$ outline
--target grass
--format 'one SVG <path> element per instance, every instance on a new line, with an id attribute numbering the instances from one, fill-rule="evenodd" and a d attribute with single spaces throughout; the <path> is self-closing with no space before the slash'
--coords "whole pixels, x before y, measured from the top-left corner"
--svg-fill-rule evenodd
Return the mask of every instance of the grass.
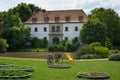
<path id="1" fill-rule="evenodd" d="M 106 72 L 110 74 L 111 76 L 110 80 L 119 80 L 120 78 L 120 68 L 119 70 L 120 66 L 120 62 L 119 61 L 115 61 L 101 60 L 88 60 L 90 61 L 86 60 L 82 61 L 83 60 L 77 61 L 76 61 L 73 63 L 71 63 L 72 68 L 66 69 L 58 69 L 48 68 L 48 67 L 47 63 L 45 59 L 44 60 L 38 59 L 32 59 L 18 58 L 14 58 L 0 57 L 0 61 L 3 61 L 9 63 L 7 62 L 13 63 L 17 65 L 23 65 L 32 66 L 36 69 L 35 70 L 33 73 L 31 78 L 28 79 L 31 80 L 87 80 L 85 79 L 77 78 L 76 75 L 78 72 L 86 72 L 93 71 Z"/>

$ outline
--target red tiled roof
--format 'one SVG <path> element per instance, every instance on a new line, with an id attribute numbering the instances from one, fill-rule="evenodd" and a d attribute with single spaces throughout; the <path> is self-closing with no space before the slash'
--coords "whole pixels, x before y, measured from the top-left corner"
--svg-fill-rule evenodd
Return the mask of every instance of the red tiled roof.
<path id="1" fill-rule="evenodd" d="M 60 22 L 58 23 L 72 22 L 85 22 L 88 18 L 84 11 L 81 9 L 79 10 L 62 10 L 52 11 L 38 12 L 31 16 L 25 23 L 46 23 L 47 20 L 47 23 L 53 23 Z M 68 21 L 67 22 L 65 18 L 68 18 L 69 17 Z M 45 18 L 46 16 L 46 20 L 45 22 Z"/>

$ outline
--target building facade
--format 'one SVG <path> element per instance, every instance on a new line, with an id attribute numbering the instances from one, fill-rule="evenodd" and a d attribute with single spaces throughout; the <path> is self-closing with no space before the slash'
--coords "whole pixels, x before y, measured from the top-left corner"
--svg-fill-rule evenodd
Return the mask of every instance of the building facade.
<path id="1" fill-rule="evenodd" d="M 67 39 L 69 40 L 78 39 L 81 27 L 82 27 L 84 22 L 87 20 L 87 16 L 84 12 L 83 10 L 59 10 L 57 11 L 52 11 L 38 12 L 30 17 L 25 23 L 25 26 L 29 26 L 31 31 L 31 36 L 33 37 L 37 37 L 39 39 L 44 39 L 48 40 L 49 44 L 56 44 L 63 40 Z"/>

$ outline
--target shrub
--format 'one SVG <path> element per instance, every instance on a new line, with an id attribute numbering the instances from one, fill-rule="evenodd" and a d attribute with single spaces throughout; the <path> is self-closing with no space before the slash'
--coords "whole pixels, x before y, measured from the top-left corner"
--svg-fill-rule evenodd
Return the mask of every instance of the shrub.
<path id="1" fill-rule="evenodd" d="M 116 61 L 120 61 L 120 54 L 113 54 L 109 56 L 109 60 Z"/>
<path id="2" fill-rule="evenodd" d="M 0 38 L 0 52 L 6 52 L 8 47 L 7 40 L 6 40 L 2 38 Z"/>
<path id="3" fill-rule="evenodd" d="M 62 45 L 58 45 L 58 51 L 63 52 L 65 51 L 65 47 Z"/>
<path id="4" fill-rule="evenodd" d="M 84 54 L 86 55 L 82 55 L 81 58 L 82 59 L 93 59 L 93 55 L 91 54 Z"/>
<path id="5" fill-rule="evenodd" d="M 58 50 L 58 46 L 56 45 L 49 45 L 48 47 L 48 51 L 53 52 L 59 51 Z"/>
<path id="6" fill-rule="evenodd" d="M 100 45 L 102 44 L 98 42 L 94 42 L 88 45 L 85 45 L 81 47 L 77 50 L 77 58 L 79 59 L 82 55 L 91 54 L 93 55 L 93 58 L 103 58 L 108 57 L 109 53 L 109 49 Z"/>
<path id="7" fill-rule="evenodd" d="M 44 48 L 48 46 L 48 41 L 44 39 L 42 39 L 32 38 L 31 42 L 32 46 L 32 47 L 39 48 Z"/>
<path id="8" fill-rule="evenodd" d="M 93 54 L 94 47 L 89 45 L 85 45 L 83 46 L 79 48 L 78 47 L 77 54 L 77 58 L 79 59 L 82 55 L 89 54 Z"/>
<path id="9" fill-rule="evenodd" d="M 117 49 L 113 50 L 110 50 L 110 54 L 120 54 L 120 51 Z"/>
<path id="10" fill-rule="evenodd" d="M 94 47 L 94 54 L 98 55 L 102 58 L 108 57 L 109 53 L 109 49 L 105 47 L 100 46 L 98 47 Z"/>
<path id="11" fill-rule="evenodd" d="M 101 46 L 101 43 L 99 42 L 94 42 L 89 45 L 95 47 Z"/>

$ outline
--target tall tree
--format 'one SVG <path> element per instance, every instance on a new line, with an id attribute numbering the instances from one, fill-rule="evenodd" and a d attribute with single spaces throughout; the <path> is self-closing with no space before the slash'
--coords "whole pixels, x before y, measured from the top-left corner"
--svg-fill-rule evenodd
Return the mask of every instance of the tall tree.
<path id="1" fill-rule="evenodd" d="M 119 45 L 120 43 L 120 18 L 118 14 L 112 9 L 97 8 L 91 11 L 93 13 L 90 15 L 90 19 L 95 19 L 96 18 L 100 20 L 100 22 L 104 23 L 107 27 L 107 36 L 111 41 L 114 45 Z"/>
<path id="2" fill-rule="evenodd" d="M 19 26 L 23 26 L 23 24 L 19 16 L 19 14 L 12 15 L 8 12 L 4 12 L 3 15 L 2 19 L 2 23 L 4 27 L 4 30 L 7 31 L 14 26 L 21 27 Z"/>
<path id="3" fill-rule="evenodd" d="M 9 9 L 9 11 L 7 12 L 14 14 L 18 13 L 22 21 L 23 22 L 24 22 L 32 15 L 36 12 L 39 11 L 43 10 L 37 6 L 33 5 L 35 4 L 30 4 L 22 3 L 21 4 L 17 4 L 19 5 L 13 8 L 14 9 Z"/>
<path id="4" fill-rule="evenodd" d="M 26 28 L 22 27 L 18 27 L 14 26 L 15 27 L 10 28 L 10 30 L 6 32 L 5 37 L 6 38 L 7 38 L 9 46 L 9 51 L 14 51 L 24 47 L 25 42 L 26 44 L 27 39 L 29 39 L 30 34 L 30 30 L 27 26 Z"/>
<path id="5" fill-rule="evenodd" d="M 116 12 L 112 9 L 97 8 L 91 11 L 92 12 L 89 16 L 89 20 L 85 23 L 82 29 L 80 34 L 81 40 L 84 43 L 86 43 L 97 42 L 95 41 L 100 42 L 105 44 L 103 45 L 110 46 L 111 44 L 116 45 L 120 45 L 120 18 Z"/>
<path id="6" fill-rule="evenodd" d="M 100 42 L 104 44 L 105 40 L 106 42 L 107 35 L 106 37 L 106 32 L 107 28 L 106 25 L 100 22 L 99 19 L 89 19 L 83 26 L 81 31 L 80 34 L 80 38 L 83 43 L 87 43 L 88 44 L 94 42 Z"/>

